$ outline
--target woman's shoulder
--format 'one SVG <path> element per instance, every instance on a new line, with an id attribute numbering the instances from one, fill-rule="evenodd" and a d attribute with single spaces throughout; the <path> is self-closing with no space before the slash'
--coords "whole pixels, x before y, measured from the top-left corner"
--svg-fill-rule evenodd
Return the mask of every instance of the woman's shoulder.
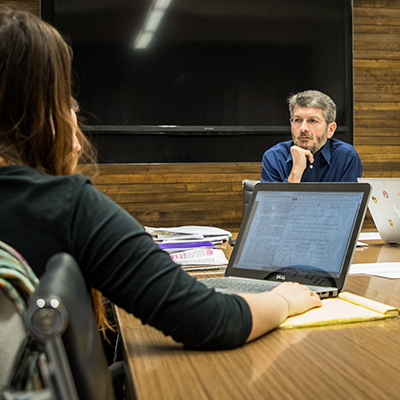
<path id="1" fill-rule="evenodd" d="M 8 165 L 10 166 L 0 167 L 0 177 L 5 178 L 13 179 L 30 180 L 37 183 L 44 182 L 62 182 L 91 183 L 91 181 L 89 177 L 79 174 L 64 175 L 58 176 L 53 175 L 41 172 L 35 169 L 25 165 Z"/>
<path id="2" fill-rule="evenodd" d="M 0 182 L 5 183 L 11 189 L 18 191 L 18 187 L 24 187 L 26 191 L 33 192 L 40 192 L 48 197 L 59 196 L 63 196 L 67 198 L 77 197 L 86 189 L 90 191 L 94 190 L 94 187 L 89 177 L 79 174 L 66 175 L 56 176 L 40 172 L 35 169 L 25 165 L 14 165 L 0 168 Z"/>

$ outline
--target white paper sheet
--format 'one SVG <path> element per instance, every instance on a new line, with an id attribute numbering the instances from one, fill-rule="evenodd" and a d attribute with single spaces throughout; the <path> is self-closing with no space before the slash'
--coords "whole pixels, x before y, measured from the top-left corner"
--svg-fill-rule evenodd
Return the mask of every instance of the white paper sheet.
<path id="1" fill-rule="evenodd" d="M 368 240 L 381 240 L 381 236 L 380 236 L 379 232 L 361 232 L 358 239 L 359 241 Z"/>
<path id="2" fill-rule="evenodd" d="M 385 263 L 372 263 L 352 264 L 350 268 L 349 274 L 362 274 L 378 276 L 392 279 L 396 279 L 400 278 L 400 262 L 387 262 Z"/>

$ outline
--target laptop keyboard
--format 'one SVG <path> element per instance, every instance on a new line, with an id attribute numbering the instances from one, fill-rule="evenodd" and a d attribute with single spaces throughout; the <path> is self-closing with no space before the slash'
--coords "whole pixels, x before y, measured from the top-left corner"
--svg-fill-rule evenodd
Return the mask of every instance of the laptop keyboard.
<path id="1" fill-rule="evenodd" d="M 217 289 L 215 290 L 221 289 L 225 291 L 240 292 L 258 293 L 271 290 L 277 286 L 277 285 L 266 283 L 268 282 L 247 282 L 244 280 L 239 281 L 234 279 L 220 278 L 207 278 L 205 279 L 201 279 L 198 281 L 208 286 L 206 287 Z"/>

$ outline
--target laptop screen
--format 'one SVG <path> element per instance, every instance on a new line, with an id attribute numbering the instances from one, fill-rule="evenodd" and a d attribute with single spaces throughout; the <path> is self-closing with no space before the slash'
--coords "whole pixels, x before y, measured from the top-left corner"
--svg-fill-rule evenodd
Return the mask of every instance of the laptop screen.
<path id="1" fill-rule="evenodd" d="M 284 184 L 267 184 L 255 191 L 244 220 L 229 264 L 230 275 L 249 276 L 254 272 L 256 278 L 271 279 L 269 273 L 283 271 L 298 275 L 302 273 L 329 277 L 335 281 L 346 273 L 365 212 L 367 195 L 364 190 L 348 190 L 350 185 L 354 186 L 360 184 L 307 184 L 302 191 L 298 184 L 293 191 L 293 184 Z M 284 190 L 276 190 L 276 185 L 286 185 L 277 187 Z"/>

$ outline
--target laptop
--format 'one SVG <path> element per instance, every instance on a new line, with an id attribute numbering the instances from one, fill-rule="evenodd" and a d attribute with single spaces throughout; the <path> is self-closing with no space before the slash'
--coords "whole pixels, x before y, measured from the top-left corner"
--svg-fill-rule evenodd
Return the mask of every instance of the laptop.
<path id="1" fill-rule="evenodd" d="M 400 244 L 400 179 L 394 178 L 359 178 L 358 182 L 366 182 L 370 184 L 372 188 L 371 194 L 368 205 L 369 210 L 376 227 L 383 241 L 390 243 Z"/>
<path id="2" fill-rule="evenodd" d="M 370 192 L 370 184 L 364 183 L 258 183 L 254 189 L 231 256 L 224 277 L 199 279 L 204 285 L 226 293 L 269 291 L 284 281 L 293 281 L 306 285 L 319 294 L 320 298 L 336 297 L 343 288 L 356 245 L 358 236 L 364 219 Z"/>

